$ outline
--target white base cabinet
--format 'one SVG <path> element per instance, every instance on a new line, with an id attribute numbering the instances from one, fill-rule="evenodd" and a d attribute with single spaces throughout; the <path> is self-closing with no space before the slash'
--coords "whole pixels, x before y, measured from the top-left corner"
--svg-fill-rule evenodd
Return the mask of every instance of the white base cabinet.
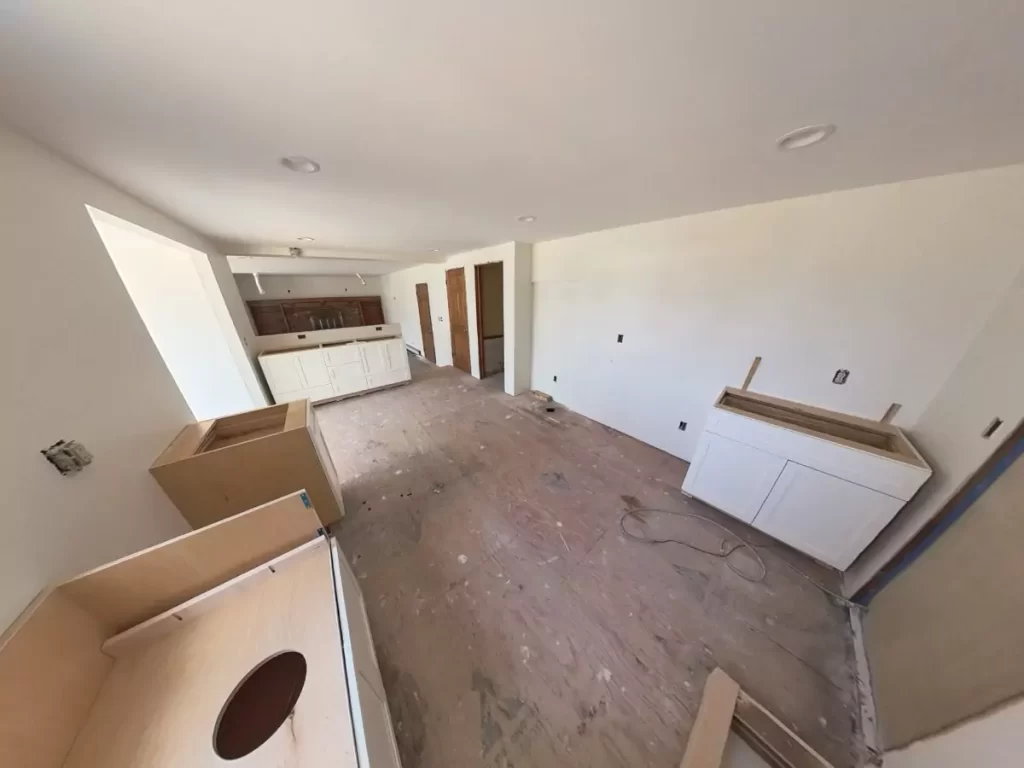
<path id="1" fill-rule="evenodd" d="M 410 380 L 411 376 L 405 344 L 401 338 L 346 343 L 301 350 L 266 353 L 259 356 L 260 364 L 276 404 L 307 398 L 315 402 L 346 396 Z"/>
<path id="2" fill-rule="evenodd" d="M 931 469 L 898 428 L 755 394 L 726 389 L 710 415 L 681 488 L 685 492 L 838 570 L 846 570 L 931 475 Z"/>

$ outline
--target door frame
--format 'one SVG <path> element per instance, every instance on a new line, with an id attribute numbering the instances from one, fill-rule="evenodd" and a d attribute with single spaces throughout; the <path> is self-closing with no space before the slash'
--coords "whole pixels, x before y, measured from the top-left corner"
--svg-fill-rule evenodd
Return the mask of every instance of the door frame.
<path id="1" fill-rule="evenodd" d="M 482 277 L 485 267 L 496 265 L 503 267 L 503 261 L 481 263 L 474 265 L 474 278 L 475 284 L 474 289 L 476 300 L 476 323 L 478 339 L 478 354 L 480 377 L 481 381 L 488 377 L 485 359 L 485 339 L 483 322 L 484 314 L 483 281 Z"/>
<path id="2" fill-rule="evenodd" d="M 476 264 L 474 267 L 474 284 L 476 303 L 476 321 L 478 341 L 478 355 L 480 378 L 482 381 L 486 376 L 485 350 L 483 322 L 483 297 L 482 282 L 483 268 L 486 264 Z"/>

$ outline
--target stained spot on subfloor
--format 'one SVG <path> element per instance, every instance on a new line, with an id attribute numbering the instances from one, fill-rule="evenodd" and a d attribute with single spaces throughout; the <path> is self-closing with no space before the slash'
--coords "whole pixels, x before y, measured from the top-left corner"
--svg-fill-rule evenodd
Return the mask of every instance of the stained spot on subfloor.
<path id="1" fill-rule="evenodd" d="M 376 652 L 395 732 L 403 768 L 418 768 L 421 764 L 426 742 L 425 712 L 428 708 L 420 693 L 419 687 L 414 677 L 408 672 L 402 671 L 392 664 L 385 648 L 377 644 Z"/>
<path id="2" fill-rule="evenodd" d="M 504 736 L 503 721 L 507 725 L 519 715 L 525 705 L 523 701 L 516 697 L 501 697 L 497 693 L 494 681 L 483 673 L 480 669 L 473 669 L 471 689 L 479 694 L 480 704 L 480 738 L 482 754 L 487 755 Z"/>
<path id="3" fill-rule="evenodd" d="M 580 717 L 580 721 L 577 727 L 577 734 L 581 736 L 585 734 L 590 724 L 597 716 L 606 714 L 607 710 L 607 705 L 604 699 L 601 699 L 598 704 L 589 706 L 581 704 L 577 704 Z"/>
<path id="4" fill-rule="evenodd" d="M 554 471 L 556 472 L 546 472 L 541 474 L 541 479 L 548 487 L 560 490 L 570 490 L 570 486 L 565 476 L 560 472 Z"/>
<path id="5" fill-rule="evenodd" d="M 626 504 L 627 508 L 632 509 L 637 509 L 643 506 L 639 500 L 635 496 L 627 495 L 623 495 L 619 498 Z"/>

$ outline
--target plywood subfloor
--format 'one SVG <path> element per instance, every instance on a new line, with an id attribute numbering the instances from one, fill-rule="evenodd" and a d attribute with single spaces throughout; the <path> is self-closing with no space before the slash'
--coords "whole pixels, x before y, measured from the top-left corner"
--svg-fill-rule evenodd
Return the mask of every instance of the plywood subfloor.
<path id="1" fill-rule="evenodd" d="M 783 557 L 820 579 L 829 577 L 812 563 L 781 547 L 762 550 L 769 572 L 763 584 L 745 582 L 720 560 L 672 544 L 655 547 L 630 542 L 619 533 L 619 517 L 630 504 L 702 512 L 765 544 L 771 542 L 679 493 L 686 463 L 562 408 L 548 415 L 534 398 L 504 396 L 498 380 L 478 381 L 453 369 L 437 369 L 414 360 L 412 384 L 316 409 L 342 483 L 347 512 L 338 536 L 363 588 L 405 768 L 585 766 L 677 766 L 699 705 L 706 675 L 719 665 L 837 766 L 854 766 L 861 756 L 851 637 L 845 613 L 783 562 Z M 706 547 L 717 547 L 720 535 L 689 519 L 652 520 L 654 535 L 690 538 Z M 756 571 L 756 566 L 739 554 L 734 565 Z"/>

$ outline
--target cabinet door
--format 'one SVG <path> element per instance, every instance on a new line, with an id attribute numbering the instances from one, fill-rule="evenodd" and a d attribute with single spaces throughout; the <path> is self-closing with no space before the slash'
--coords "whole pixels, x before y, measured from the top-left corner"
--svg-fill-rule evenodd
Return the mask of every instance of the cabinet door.
<path id="1" fill-rule="evenodd" d="M 322 350 L 318 348 L 294 353 L 301 369 L 306 389 L 329 385 L 331 384 Z"/>
<path id="2" fill-rule="evenodd" d="M 401 768 L 391 720 L 386 704 L 386 696 L 377 663 L 364 604 L 358 582 L 336 540 L 331 538 L 332 562 L 335 578 L 335 589 L 343 635 L 343 649 L 353 722 L 360 765 L 372 768 Z"/>
<path id="3" fill-rule="evenodd" d="M 356 393 L 369 388 L 368 379 L 361 362 L 335 366 L 330 366 L 328 370 L 335 395 L 344 395 Z"/>
<path id="4" fill-rule="evenodd" d="M 388 360 L 388 370 L 395 372 L 403 372 L 408 371 L 409 366 L 408 359 L 408 354 L 403 339 L 390 339 L 382 343 L 385 347 Z"/>
<path id="5" fill-rule="evenodd" d="M 323 347 L 323 352 L 328 366 L 356 363 L 361 365 L 361 358 L 358 344 L 350 343 Z"/>
<path id="6" fill-rule="evenodd" d="M 361 744 L 357 733 L 357 748 L 365 746 L 365 752 L 360 748 L 360 756 L 370 768 L 401 768 L 401 764 L 386 701 L 371 689 L 364 691 L 362 674 L 360 677 L 360 696 L 363 743 Z"/>
<path id="7" fill-rule="evenodd" d="M 782 471 L 786 460 L 760 450 L 706 431 L 702 436 L 697 452 L 684 480 L 682 490 L 747 523 L 752 522 Z"/>
<path id="8" fill-rule="evenodd" d="M 304 389 L 305 385 L 294 354 L 288 353 L 263 356 L 259 358 L 260 364 L 269 387 L 276 397 L 279 393 L 287 393 L 294 392 Z"/>
<path id="9" fill-rule="evenodd" d="M 754 527 L 826 564 L 844 571 L 901 508 L 904 502 L 893 497 L 789 461 L 755 520 Z"/>
<path id="10" fill-rule="evenodd" d="M 360 344 L 360 350 L 366 373 L 369 377 L 386 373 L 390 369 L 390 365 L 385 341 L 373 341 Z"/>

